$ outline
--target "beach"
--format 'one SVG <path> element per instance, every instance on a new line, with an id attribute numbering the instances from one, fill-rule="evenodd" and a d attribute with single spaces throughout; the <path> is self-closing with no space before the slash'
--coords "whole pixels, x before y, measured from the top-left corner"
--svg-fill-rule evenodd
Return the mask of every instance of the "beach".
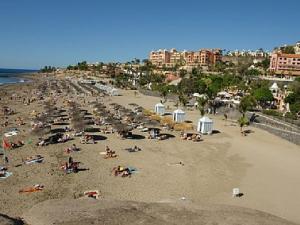
<path id="1" fill-rule="evenodd" d="M 6 179 L 0 181 L 0 212 L 13 217 L 20 217 L 38 203 L 51 199 L 78 199 L 86 190 L 100 190 L 100 199 L 132 201 L 155 203 L 159 202 L 172 203 L 184 202 L 193 204 L 210 203 L 239 206 L 266 212 L 296 223 L 300 223 L 300 192 L 299 165 L 300 153 L 300 147 L 267 132 L 253 127 L 248 127 L 252 132 L 245 137 L 241 135 L 239 126 L 232 121 L 225 121 L 221 115 L 208 115 L 214 120 L 214 130 L 218 131 L 211 135 L 204 135 L 201 142 L 181 140 L 179 131 L 163 131 L 172 137 L 161 141 L 147 139 L 145 133 L 136 129 L 132 132 L 145 138 L 137 139 L 122 139 L 115 134 L 92 133 L 104 137 L 95 144 L 81 144 L 78 137 L 68 142 L 44 146 L 35 146 L 39 138 L 31 134 L 30 115 L 31 111 L 43 112 L 42 100 L 38 100 L 27 105 L 23 104 L 22 99 L 28 97 L 38 86 L 50 77 L 42 76 L 34 82 L 24 84 L 1 86 L 0 93 L 6 92 L 6 96 L 1 97 L 0 107 L 9 106 L 17 113 L 8 117 L 9 127 L 15 127 L 15 120 L 19 117 L 23 118 L 25 125 L 19 126 L 20 133 L 10 139 L 15 140 L 21 139 L 26 143 L 22 147 L 7 151 L 9 162 L 8 168 L 12 175 Z M 105 96 L 100 99 L 108 108 L 110 103 L 116 103 L 125 107 L 131 109 L 130 103 L 134 103 L 148 110 L 153 110 L 156 103 L 160 102 L 161 98 L 148 96 L 128 90 L 120 90 L 120 96 Z M 55 105 L 59 108 L 66 108 L 65 101 L 70 98 L 81 103 L 81 107 L 92 114 L 93 109 L 89 103 L 100 97 L 87 94 L 80 97 L 73 94 L 63 92 L 58 97 Z M 78 173 L 65 174 L 60 168 L 70 155 L 86 170 Z M 130 178 L 114 177 L 111 172 L 112 168 L 120 165 L 137 168 L 137 171 Z M 20 194 L 19 190 L 36 184 L 44 184 L 44 188 L 41 192 Z M 27 165 L 22 163 L 25 158 L 34 155 L 41 155 L 45 158 L 42 163 Z M 196 125 L 200 115 L 198 110 L 186 110 L 186 118 Z M 100 152 L 104 152 L 106 146 L 115 151 L 118 157 L 109 159 L 104 159 Z M 64 150 L 74 143 L 81 151 L 67 154 Z M 243 195 L 239 198 L 232 198 L 232 188 L 239 188 Z M 131 153 L 123 149 L 137 145 L 143 151 Z M 165 105 L 170 113 L 176 109 L 173 102 L 167 101 Z M 21 96 L 18 100 L 9 98 L 12 94 Z M 6 128 L 0 127 L 0 134 L 4 133 Z M 6 118 L 0 117 L 1 125 Z M 55 125 L 52 129 L 63 127 Z"/>

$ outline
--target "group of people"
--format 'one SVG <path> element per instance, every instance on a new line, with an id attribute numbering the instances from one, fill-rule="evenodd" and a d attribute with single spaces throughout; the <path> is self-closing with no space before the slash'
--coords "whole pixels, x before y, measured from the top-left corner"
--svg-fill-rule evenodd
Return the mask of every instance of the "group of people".
<path id="1" fill-rule="evenodd" d="M 131 177 L 132 173 L 132 171 L 127 167 L 123 167 L 119 165 L 120 166 L 118 166 L 114 168 L 113 169 L 112 171 L 115 176 L 127 177 Z"/>
<path id="2" fill-rule="evenodd" d="M 62 167 L 63 170 L 67 173 L 73 173 L 71 172 L 77 173 L 79 170 L 79 162 L 74 162 L 72 157 L 70 156 L 67 162 L 65 162 L 65 163 Z"/>
<path id="3" fill-rule="evenodd" d="M 19 141 L 10 143 L 12 149 L 18 148 L 23 146 L 25 144 L 24 141 L 18 140 Z"/>
<path id="4" fill-rule="evenodd" d="M 196 134 L 192 133 L 194 134 L 190 134 L 183 132 L 181 132 L 180 136 L 182 140 L 191 140 L 195 142 L 201 141 L 201 136 L 200 134 Z"/>
<path id="5" fill-rule="evenodd" d="M 141 151 L 141 148 L 140 148 L 135 145 L 133 148 L 128 148 L 124 150 L 127 150 L 129 152 L 136 152 Z"/>
<path id="6" fill-rule="evenodd" d="M 70 153 L 75 151 L 79 151 L 79 149 L 74 143 L 72 146 L 67 148 L 66 151 L 66 153 Z"/>
<path id="7" fill-rule="evenodd" d="M 15 121 L 15 123 L 19 126 L 25 125 L 25 124 L 22 118 L 20 117 L 18 117 Z"/>
<path id="8" fill-rule="evenodd" d="M 59 143 L 63 143 L 68 141 L 72 139 L 71 138 L 69 134 L 65 134 L 60 138 L 58 140 Z"/>
<path id="9" fill-rule="evenodd" d="M 117 157 L 116 152 L 112 150 L 107 146 L 106 145 L 106 150 L 105 148 L 106 154 L 104 158 L 116 158 Z"/>
<path id="10" fill-rule="evenodd" d="M 96 143 L 92 135 L 84 135 L 80 141 L 81 144 L 88 144 L 89 143 L 96 144 Z"/>

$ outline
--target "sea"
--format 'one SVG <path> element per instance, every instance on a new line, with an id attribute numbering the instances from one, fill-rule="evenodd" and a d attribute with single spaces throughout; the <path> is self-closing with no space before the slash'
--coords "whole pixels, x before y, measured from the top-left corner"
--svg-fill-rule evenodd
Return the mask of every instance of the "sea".
<path id="1" fill-rule="evenodd" d="M 7 84 L 21 83 L 29 81 L 29 80 L 21 76 L 25 74 L 37 72 L 37 70 L 33 70 L 15 69 L 6 69 L 0 68 L 0 85 Z"/>

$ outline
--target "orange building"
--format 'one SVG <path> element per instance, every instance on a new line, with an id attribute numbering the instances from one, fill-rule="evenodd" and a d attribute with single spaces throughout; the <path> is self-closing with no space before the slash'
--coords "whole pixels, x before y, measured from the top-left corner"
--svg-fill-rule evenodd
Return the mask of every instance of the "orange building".
<path id="1" fill-rule="evenodd" d="M 164 65 L 167 66 L 173 66 L 177 64 L 183 65 L 194 66 L 210 66 L 215 64 L 222 59 L 222 51 L 219 49 L 204 49 L 197 51 L 186 51 L 180 52 L 175 49 L 171 49 L 170 51 L 164 50 L 152 51 L 150 54 L 149 59 L 153 64 L 158 66 L 160 67 Z"/>

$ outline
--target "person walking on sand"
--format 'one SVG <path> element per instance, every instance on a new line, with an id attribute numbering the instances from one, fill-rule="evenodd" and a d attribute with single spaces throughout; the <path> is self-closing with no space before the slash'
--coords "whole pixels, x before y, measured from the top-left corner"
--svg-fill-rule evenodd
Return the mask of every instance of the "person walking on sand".
<path id="1" fill-rule="evenodd" d="M 7 165 L 9 164 L 9 160 L 7 156 L 5 155 L 3 155 L 3 160 L 6 166 Z"/>

